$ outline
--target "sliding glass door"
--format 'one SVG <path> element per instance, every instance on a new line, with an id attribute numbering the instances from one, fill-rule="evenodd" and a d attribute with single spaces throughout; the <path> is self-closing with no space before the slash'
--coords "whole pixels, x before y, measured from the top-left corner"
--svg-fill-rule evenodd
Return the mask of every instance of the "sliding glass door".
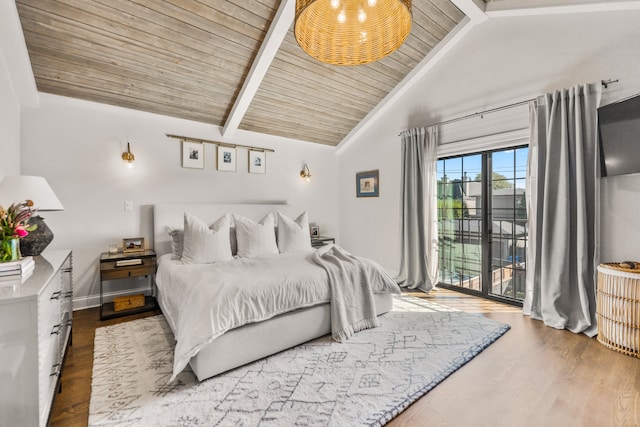
<path id="1" fill-rule="evenodd" d="M 528 147 L 492 152 L 490 158 L 492 167 L 491 184 L 491 270 L 492 274 L 490 290 L 490 294 L 501 296 L 521 301 L 524 299 L 527 240 L 526 179 Z"/>
<path id="2" fill-rule="evenodd" d="M 483 242 L 484 231 L 482 221 L 484 209 L 482 185 L 482 174 L 483 156 L 478 154 L 439 160 L 437 166 L 438 188 L 439 253 L 440 283 L 473 290 L 480 291 L 482 284 Z"/>
<path id="3" fill-rule="evenodd" d="M 526 201 L 526 175 L 528 147 L 513 148 L 439 159 L 437 166 L 438 191 L 439 253 L 439 280 L 441 286 L 512 302 L 521 302 L 524 297 L 524 277 L 526 265 L 527 230 Z"/>

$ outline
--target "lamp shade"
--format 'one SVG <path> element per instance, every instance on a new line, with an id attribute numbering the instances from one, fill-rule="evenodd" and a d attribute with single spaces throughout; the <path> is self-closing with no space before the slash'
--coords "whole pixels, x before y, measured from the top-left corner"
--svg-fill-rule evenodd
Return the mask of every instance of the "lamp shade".
<path id="1" fill-rule="evenodd" d="M 14 203 L 23 201 L 28 199 L 34 201 L 34 207 L 39 211 L 59 211 L 64 210 L 64 207 L 44 177 L 37 176 L 16 175 L 12 176 L 5 176 L 0 185 L 0 205 L 6 208 Z"/>
<path id="2" fill-rule="evenodd" d="M 297 42 L 306 53 L 322 62 L 337 65 L 361 65 L 381 59 L 399 48 L 408 36 L 411 30 L 412 15 L 411 10 L 411 0 L 297 0 L 294 31 Z"/>

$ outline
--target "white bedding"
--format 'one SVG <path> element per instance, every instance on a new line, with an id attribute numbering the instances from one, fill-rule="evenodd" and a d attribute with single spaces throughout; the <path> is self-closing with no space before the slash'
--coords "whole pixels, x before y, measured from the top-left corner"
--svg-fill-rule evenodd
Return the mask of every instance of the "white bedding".
<path id="1" fill-rule="evenodd" d="M 265 320 L 296 309 L 329 302 L 330 296 L 327 272 L 311 260 L 313 251 L 308 252 L 272 255 L 255 258 L 241 258 L 213 264 L 184 265 L 169 254 L 160 257 L 156 280 L 162 300 L 165 315 L 174 332 L 177 341 L 174 358 L 173 378 L 183 370 L 193 356 L 219 336 L 230 330 L 246 324 Z M 393 281 L 376 280 L 372 283 L 373 293 L 389 292 L 396 293 L 400 291 Z M 363 258 L 364 265 L 373 272 L 382 268 L 375 263 Z"/>
<path id="2" fill-rule="evenodd" d="M 332 336 L 335 341 L 341 342 L 346 340 L 359 331 L 380 326 L 376 313 L 376 308 L 372 283 L 395 283 L 391 277 L 381 268 L 372 268 L 361 258 L 355 257 L 337 245 L 329 245 L 317 250 L 312 256 L 312 260 L 327 272 L 331 296 L 331 326 Z"/>

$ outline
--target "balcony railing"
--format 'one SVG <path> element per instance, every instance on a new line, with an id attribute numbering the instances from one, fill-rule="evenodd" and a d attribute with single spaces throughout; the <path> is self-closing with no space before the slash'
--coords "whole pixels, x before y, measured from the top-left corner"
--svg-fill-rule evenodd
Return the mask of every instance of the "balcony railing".
<path id="1" fill-rule="evenodd" d="M 441 283 L 478 291 L 482 291 L 482 243 L 481 220 L 474 218 L 456 218 L 439 220 L 440 278 Z M 528 237 L 526 219 L 500 219 L 492 221 L 492 231 L 490 240 L 492 253 L 490 293 L 517 300 L 523 300 L 525 291 L 526 256 Z"/>

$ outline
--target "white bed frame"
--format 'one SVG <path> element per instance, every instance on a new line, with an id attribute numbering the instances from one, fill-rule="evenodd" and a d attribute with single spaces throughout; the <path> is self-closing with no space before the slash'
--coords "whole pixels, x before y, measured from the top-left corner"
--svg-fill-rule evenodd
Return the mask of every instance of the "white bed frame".
<path id="1" fill-rule="evenodd" d="M 226 371 L 319 337 L 329 334 L 331 330 L 330 317 L 330 305 L 327 303 L 283 314 L 262 322 L 249 324 L 225 333 L 199 352 L 190 362 L 192 369 L 200 381 Z M 154 247 L 158 257 L 170 252 L 170 241 L 167 226 L 182 228 L 184 212 L 188 212 L 210 224 L 226 213 L 232 213 L 242 215 L 257 221 L 270 212 L 279 211 L 295 219 L 302 211 L 284 203 L 269 204 L 158 204 L 154 206 Z M 392 309 L 392 294 L 374 294 L 378 316 Z M 163 312 L 164 308 L 162 295 L 158 290 L 158 301 Z"/>

